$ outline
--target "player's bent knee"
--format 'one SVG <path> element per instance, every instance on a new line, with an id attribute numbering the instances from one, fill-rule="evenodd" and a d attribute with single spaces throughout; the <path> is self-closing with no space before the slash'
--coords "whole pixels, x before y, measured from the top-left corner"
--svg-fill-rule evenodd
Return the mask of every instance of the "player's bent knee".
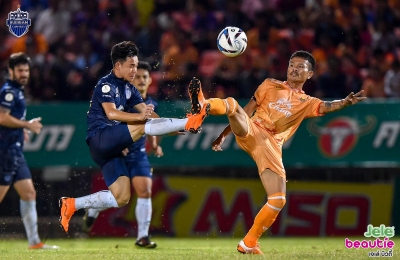
<path id="1" fill-rule="evenodd" d="M 30 190 L 26 192 L 23 194 L 21 194 L 21 199 L 27 201 L 37 200 L 36 199 L 36 192 L 33 188 L 33 190 Z"/>
<path id="2" fill-rule="evenodd" d="M 281 194 L 277 195 L 273 195 L 268 197 L 268 201 L 266 205 L 275 210 L 279 211 L 283 208 L 286 203 L 286 199 L 285 195 Z"/>
<path id="3" fill-rule="evenodd" d="M 231 97 L 226 98 L 225 100 L 227 104 L 227 114 L 228 116 L 232 116 L 235 115 L 238 109 L 239 105 L 237 101 L 233 98 Z"/>
<path id="4" fill-rule="evenodd" d="M 151 190 L 144 190 L 137 192 L 138 199 L 139 198 L 151 198 Z"/>
<path id="5" fill-rule="evenodd" d="M 118 207 L 122 207 L 128 204 L 130 199 L 119 199 L 121 200 L 117 200 Z"/>
<path id="6" fill-rule="evenodd" d="M 118 207 L 122 207 L 128 204 L 130 200 L 130 195 L 121 195 L 116 197 L 115 198 L 117 202 L 118 206 Z"/>

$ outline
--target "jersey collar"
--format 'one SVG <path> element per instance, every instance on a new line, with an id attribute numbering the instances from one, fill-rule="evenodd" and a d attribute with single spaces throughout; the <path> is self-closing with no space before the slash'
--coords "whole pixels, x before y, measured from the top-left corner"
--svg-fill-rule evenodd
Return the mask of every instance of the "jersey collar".
<path id="1" fill-rule="evenodd" d="M 19 84 L 15 81 L 10 79 L 7 79 L 7 84 L 15 88 L 24 89 L 24 86 L 23 86 Z"/>
<path id="2" fill-rule="evenodd" d="M 302 90 L 295 89 L 291 87 L 289 83 L 286 81 L 282 82 L 289 87 L 293 92 L 298 93 L 304 94 L 306 93 Z"/>
<path id="3" fill-rule="evenodd" d="M 120 83 L 124 83 L 126 81 L 122 78 L 118 78 L 114 73 L 112 69 L 110 73 L 110 74 L 113 79 L 122 82 Z"/>

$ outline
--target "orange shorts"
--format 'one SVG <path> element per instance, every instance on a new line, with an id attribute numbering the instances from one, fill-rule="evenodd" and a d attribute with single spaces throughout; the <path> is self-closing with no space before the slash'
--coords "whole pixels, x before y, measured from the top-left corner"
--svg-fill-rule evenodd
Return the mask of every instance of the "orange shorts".
<path id="1" fill-rule="evenodd" d="M 272 133 L 254 123 L 250 118 L 246 116 L 248 128 L 248 132 L 246 136 L 240 137 L 235 135 L 238 145 L 251 156 L 256 163 L 260 175 L 266 168 L 271 170 L 286 180 L 286 175 L 282 160 L 282 151 L 281 147 L 276 139 Z"/>

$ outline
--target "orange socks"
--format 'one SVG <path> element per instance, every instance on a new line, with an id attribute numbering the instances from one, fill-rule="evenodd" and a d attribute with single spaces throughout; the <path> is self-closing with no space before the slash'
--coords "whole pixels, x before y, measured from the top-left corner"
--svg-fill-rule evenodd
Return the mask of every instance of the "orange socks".
<path id="1" fill-rule="evenodd" d="M 255 218 L 253 225 L 243 240 L 246 246 L 251 247 L 255 247 L 258 240 L 261 236 L 273 223 L 286 202 L 285 193 L 275 193 L 268 197 L 268 202 L 264 205 Z"/>
<path id="2" fill-rule="evenodd" d="M 226 115 L 231 116 L 235 114 L 239 106 L 237 102 L 234 98 L 229 97 L 225 99 L 213 98 L 207 100 L 207 101 L 210 105 L 210 114 L 213 115 Z"/>

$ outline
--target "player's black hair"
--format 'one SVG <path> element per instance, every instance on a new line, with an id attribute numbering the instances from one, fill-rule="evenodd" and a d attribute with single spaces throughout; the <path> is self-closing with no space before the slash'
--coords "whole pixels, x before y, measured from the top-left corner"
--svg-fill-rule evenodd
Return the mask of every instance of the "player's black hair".
<path id="1" fill-rule="evenodd" d="M 123 41 L 113 46 L 111 50 L 111 59 L 114 67 L 117 62 L 121 62 L 121 63 L 125 62 L 128 57 L 133 57 L 138 55 L 138 49 L 135 43 L 134 43 L 130 41 Z"/>
<path id="2" fill-rule="evenodd" d="M 29 56 L 22 52 L 17 52 L 19 53 L 15 53 L 11 54 L 8 63 L 8 67 L 13 70 L 15 67 L 16 66 L 22 64 L 29 64 L 27 65 L 31 66 L 31 61 L 29 57 Z"/>
<path id="3" fill-rule="evenodd" d="M 142 69 L 147 70 L 150 74 L 151 72 L 151 67 L 149 63 L 144 61 L 139 61 L 137 69 Z"/>
<path id="4" fill-rule="evenodd" d="M 313 71 L 316 63 L 315 59 L 312 54 L 306 51 L 300 50 L 295 52 L 291 55 L 290 60 L 295 57 L 299 57 L 304 59 L 308 61 L 311 65 L 311 71 Z"/>

